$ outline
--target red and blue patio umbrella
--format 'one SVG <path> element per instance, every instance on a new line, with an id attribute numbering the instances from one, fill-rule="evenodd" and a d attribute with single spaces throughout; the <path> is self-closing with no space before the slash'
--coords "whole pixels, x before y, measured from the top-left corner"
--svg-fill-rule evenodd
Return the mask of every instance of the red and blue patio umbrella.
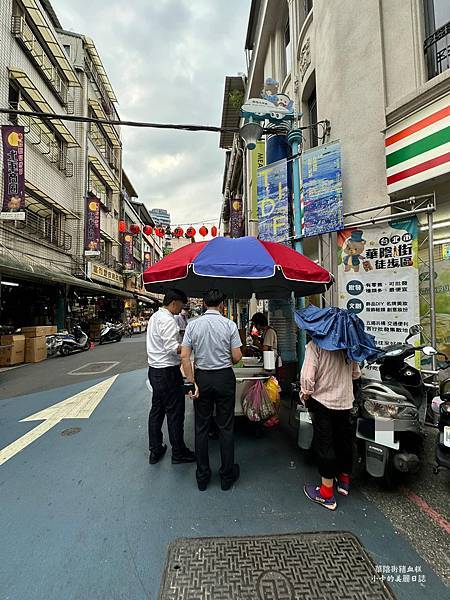
<path id="1" fill-rule="evenodd" d="M 324 292 L 333 283 L 333 276 L 326 270 L 301 254 L 282 244 L 259 240 L 253 237 L 233 238 L 218 237 L 208 241 L 189 244 L 175 251 L 145 271 L 144 282 L 146 289 L 151 292 L 164 293 L 169 289 L 175 288 L 183 291 L 190 297 L 201 297 L 209 288 L 220 288 L 228 297 L 250 298 L 254 292 L 258 298 L 288 298 L 293 292 L 298 298 Z"/>

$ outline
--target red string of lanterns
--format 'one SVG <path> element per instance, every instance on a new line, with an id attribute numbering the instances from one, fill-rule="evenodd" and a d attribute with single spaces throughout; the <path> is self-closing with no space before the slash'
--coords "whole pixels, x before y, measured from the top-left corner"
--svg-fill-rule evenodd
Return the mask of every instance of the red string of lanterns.
<path id="1" fill-rule="evenodd" d="M 160 226 L 155 227 L 148 225 L 143 225 L 142 230 L 145 235 L 155 235 L 161 238 L 166 237 L 170 238 L 173 237 L 178 239 L 184 236 L 186 238 L 191 239 L 195 237 L 197 233 L 196 229 L 191 225 L 184 231 L 182 227 L 178 226 L 172 231 L 170 227 L 165 228 Z M 127 228 L 127 223 L 123 220 L 118 221 L 118 228 L 120 233 L 126 233 L 128 228 L 130 234 L 139 234 L 141 230 L 141 226 L 138 224 L 131 224 Z M 204 225 L 198 229 L 198 234 L 205 238 L 209 232 L 212 237 L 216 237 L 218 234 L 218 229 L 214 224 L 209 231 L 207 227 Z"/>

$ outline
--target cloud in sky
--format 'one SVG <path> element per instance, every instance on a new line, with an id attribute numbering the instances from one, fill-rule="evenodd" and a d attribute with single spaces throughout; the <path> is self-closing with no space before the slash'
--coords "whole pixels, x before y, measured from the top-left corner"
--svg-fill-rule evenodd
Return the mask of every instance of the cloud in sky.
<path id="1" fill-rule="evenodd" d="M 244 46 L 250 0 L 130 0 L 126 3 L 120 0 L 76 0 L 52 0 L 52 4 L 64 28 L 93 38 L 119 101 L 118 109 L 121 119 L 156 122 L 220 125 L 225 76 L 245 71 Z M 124 152 L 123 165 L 141 199 L 150 207 L 165 207 L 171 214 L 173 223 L 184 223 L 206 219 L 219 219 L 224 158 L 224 151 L 219 148 L 219 134 L 204 132 L 184 132 L 123 128 L 122 135 Z"/>

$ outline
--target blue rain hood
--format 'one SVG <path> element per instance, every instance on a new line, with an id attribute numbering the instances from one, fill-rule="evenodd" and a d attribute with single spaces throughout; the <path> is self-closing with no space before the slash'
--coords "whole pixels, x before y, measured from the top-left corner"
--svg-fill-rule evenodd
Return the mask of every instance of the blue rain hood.
<path id="1" fill-rule="evenodd" d="M 366 333 L 363 321 L 357 315 L 346 310 L 333 307 L 321 309 L 309 304 L 305 309 L 294 311 L 295 321 L 298 327 L 307 333 L 319 348 L 331 351 L 345 350 L 349 360 L 361 363 L 380 352 L 376 346 L 374 336 Z"/>

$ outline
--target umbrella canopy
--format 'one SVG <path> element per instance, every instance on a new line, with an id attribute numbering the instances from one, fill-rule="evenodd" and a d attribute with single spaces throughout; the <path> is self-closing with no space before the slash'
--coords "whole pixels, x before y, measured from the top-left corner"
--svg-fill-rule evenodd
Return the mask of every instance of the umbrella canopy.
<path id="1" fill-rule="evenodd" d="M 191 297 L 200 297 L 210 288 L 220 288 L 228 297 L 250 298 L 254 292 L 258 298 L 289 298 L 292 292 L 298 297 L 306 296 L 324 292 L 333 283 L 333 277 L 329 272 L 299 253 L 281 244 L 259 240 L 253 237 L 233 238 L 218 237 L 206 242 L 200 242 L 189 244 L 175 251 L 144 272 L 144 283 L 148 291 L 163 293 L 172 288 L 178 288 Z"/>
<path id="2" fill-rule="evenodd" d="M 312 339 L 316 345 L 323 349 L 331 351 L 340 350 L 345 350 L 349 360 L 360 363 L 372 356 L 376 356 L 379 352 L 376 346 L 374 336 L 365 332 L 364 323 L 357 315 L 346 310 L 332 307 L 323 309 L 319 309 L 312 304 L 304 309 L 295 312 L 295 320 L 298 327 L 306 332 Z"/>

